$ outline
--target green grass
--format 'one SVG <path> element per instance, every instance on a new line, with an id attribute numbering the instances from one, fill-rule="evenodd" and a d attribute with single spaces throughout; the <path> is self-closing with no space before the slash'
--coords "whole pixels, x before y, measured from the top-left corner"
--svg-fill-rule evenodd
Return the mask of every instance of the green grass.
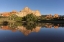
<path id="1" fill-rule="evenodd" d="M 0 23 L 4 21 L 13 22 L 14 22 L 16 21 L 10 20 L 7 18 L 0 18 Z"/>

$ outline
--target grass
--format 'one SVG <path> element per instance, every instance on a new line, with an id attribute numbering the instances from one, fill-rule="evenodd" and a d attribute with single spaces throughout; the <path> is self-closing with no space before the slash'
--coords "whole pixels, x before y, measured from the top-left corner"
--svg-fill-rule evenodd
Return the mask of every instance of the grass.
<path id="1" fill-rule="evenodd" d="M 13 22 L 14 22 L 16 21 L 10 20 L 7 18 L 0 18 L 0 23 L 4 21 Z"/>

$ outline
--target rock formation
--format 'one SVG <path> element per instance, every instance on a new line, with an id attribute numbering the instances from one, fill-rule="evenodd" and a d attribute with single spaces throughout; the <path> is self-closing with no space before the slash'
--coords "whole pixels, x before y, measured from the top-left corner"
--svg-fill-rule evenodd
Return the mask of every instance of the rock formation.
<path id="1" fill-rule="evenodd" d="M 3 11 L 2 16 L 6 16 L 6 17 L 10 16 L 10 12 L 4 12 Z"/>
<path id="2" fill-rule="evenodd" d="M 32 13 L 37 16 L 41 16 L 40 12 L 38 10 L 34 11 L 31 10 L 27 7 L 26 7 L 15 15 L 18 15 L 16 16 L 23 17 L 27 15 L 27 14 L 31 14 Z"/>
<path id="3" fill-rule="evenodd" d="M 17 11 L 16 10 L 12 10 L 14 11 L 10 12 L 10 14 L 17 14 Z"/>
<path id="4" fill-rule="evenodd" d="M 55 13 L 54 18 L 58 18 L 59 16 L 60 15 L 56 14 Z"/>
<path id="5" fill-rule="evenodd" d="M 18 12 L 15 10 L 14 10 L 11 12 L 6 12 L 0 13 L 1 14 L 3 15 L 0 15 L 1 16 L 6 16 L 7 17 L 11 15 L 11 14 L 15 14 L 19 17 L 23 17 L 27 15 L 27 14 L 31 14 L 32 13 L 37 16 L 41 16 L 40 12 L 38 10 L 34 11 L 33 11 L 27 7 L 24 8 L 24 9 L 19 12 Z"/>
<path id="6" fill-rule="evenodd" d="M 37 9 L 34 14 L 35 15 L 37 16 L 41 16 L 39 11 Z"/>
<path id="7" fill-rule="evenodd" d="M 46 16 L 46 19 L 52 18 L 54 17 L 50 14 Z"/>

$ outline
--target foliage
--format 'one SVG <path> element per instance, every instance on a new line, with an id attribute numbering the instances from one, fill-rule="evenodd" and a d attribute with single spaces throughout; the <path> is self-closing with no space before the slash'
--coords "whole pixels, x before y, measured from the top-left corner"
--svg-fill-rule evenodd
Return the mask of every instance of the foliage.
<path id="1" fill-rule="evenodd" d="M 15 21 L 19 22 L 17 21 L 21 22 L 22 21 L 22 17 L 17 17 L 16 16 Z"/>
<path id="2" fill-rule="evenodd" d="M 44 16 L 40 16 L 40 20 L 46 20 L 46 17 L 45 19 L 46 15 L 44 18 Z"/>
<path id="3" fill-rule="evenodd" d="M 0 16 L 0 18 L 6 18 L 8 17 Z"/>
<path id="4" fill-rule="evenodd" d="M 22 26 L 26 27 L 27 30 L 33 30 L 31 29 L 36 28 L 36 23 L 34 22 L 27 22 L 22 24 L 24 25 Z"/>
<path id="5" fill-rule="evenodd" d="M 22 18 L 23 20 L 28 22 L 31 21 L 35 21 L 33 22 L 37 21 L 37 17 L 36 16 L 32 14 L 29 14 Z"/>
<path id="6" fill-rule="evenodd" d="M 17 15 L 13 14 L 11 14 L 8 18 L 10 19 L 8 20 L 13 20 L 18 17 Z"/>

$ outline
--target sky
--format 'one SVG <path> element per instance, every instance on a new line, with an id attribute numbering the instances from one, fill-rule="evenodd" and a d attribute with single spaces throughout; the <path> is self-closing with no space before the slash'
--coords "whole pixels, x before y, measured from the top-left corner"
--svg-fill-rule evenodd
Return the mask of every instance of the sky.
<path id="1" fill-rule="evenodd" d="M 19 11 L 26 7 L 28 7 L 32 10 L 39 10 L 42 15 L 52 14 L 53 16 L 55 14 L 64 15 L 64 0 L 0 0 L 0 12 L 11 12 L 13 10 Z"/>

